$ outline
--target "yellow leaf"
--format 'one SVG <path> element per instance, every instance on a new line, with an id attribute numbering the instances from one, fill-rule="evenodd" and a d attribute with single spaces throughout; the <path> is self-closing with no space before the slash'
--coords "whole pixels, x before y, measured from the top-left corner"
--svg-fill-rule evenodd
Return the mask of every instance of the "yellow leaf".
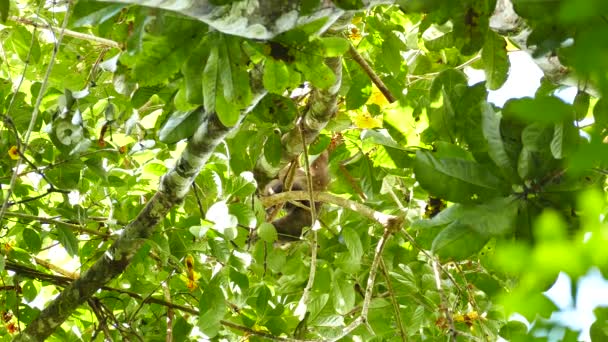
<path id="1" fill-rule="evenodd" d="M 18 160 L 20 156 L 19 153 L 17 146 L 13 146 L 8 150 L 8 154 L 10 158 L 14 160 Z"/>
<path id="2" fill-rule="evenodd" d="M 388 101 L 382 92 L 375 86 L 372 89 L 372 93 L 370 97 L 367 102 L 369 104 L 375 104 L 382 108 L 390 103 Z"/>
<path id="3" fill-rule="evenodd" d="M 351 118 L 353 122 L 357 127 L 362 129 L 381 128 L 382 126 L 382 117 L 372 117 L 368 112 L 363 112 L 361 113 L 357 113 L 353 116 Z"/>

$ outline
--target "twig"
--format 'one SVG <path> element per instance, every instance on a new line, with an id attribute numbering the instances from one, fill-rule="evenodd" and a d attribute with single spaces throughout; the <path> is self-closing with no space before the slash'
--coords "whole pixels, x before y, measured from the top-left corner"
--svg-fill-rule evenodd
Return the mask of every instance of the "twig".
<path id="1" fill-rule="evenodd" d="M 76 232 L 80 232 L 85 233 L 96 236 L 99 236 L 105 239 L 109 238 L 113 238 L 114 236 L 106 233 L 102 233 L 98 231 L 86 228 L 80 225 L 69 223 L 51 218 L 31 215 L 14 212 L 6 212 L 4 216 L 9 217 L 13 217 L 22 219 L 38 221 L 42 223 L 59 225 L 70 229 Z"/>
<path id="2" fill-rule="evenodd" d="M 166 321 L 167 325 L 166 330 L 166 342 L 173 342 L 173 329 L 174 311 L 172 307 L 168 307 L 167 310 L 167 317 Z M 170 290 L 168 285 L 168 281 L 163 284 L 163 288 L 164 298 L 167 302 L 171 302 L 171 295 Z"/>
<path id="3" fill-rule="evenodd" d="M 393 289 L 389 274 L 383 259 L 381 257 L 380 262 L 380 267 L 383 274 L 385 278 L 388 291 L 395 313 L 395 318 L 397 326 L 401 335 L 402 341 L 407 341 L 407 335 L 403 326 L 400 313 L 399 304 L 395 296 L 395 293 Z"/>
<path id="4" fill-rule="evenodd" d="M 101 328 L 104 332 L 105 336 L 105 340 L 113 341 L 112 336 L 108 327 L 106 323 L 106 318 L 103 313 L 98 306 L 96 301 L 92 298 L 89 298 L 87 302 L 91 308 L 97 318 L 98 321 Z"/>
<path id="5" fill-rule="evenodd" d="M 75 279 L 79 277 L 79 273 L 75 272 L 70 272 L 45 260 L 43 260 L 37 257 L 34 257 L 34 259 L 38 265 L 40 265 L 50 270 L 70 278 Z"/>
<path id="6" fill-rule="evenodd" d="M 360 66 L 382 93 L 389 103 L 393 103 L 397 100 L 394 96 L 375 72 L 371 67 L 352 45 L 350 45 L 349 52 L 351 56 Z"/>
<path id="7" fill-rule="evenodd" d="M 199 192 L 200 189 L 199 188 L 195 181 L 192 184 L 193 192 L 195 196 L 196 201 L 198 206 L 201 217 L 201 219 L 204 219 L 205 218 L 205 214 L 200 197 Z"/>
<path id="8" fill-rule="evenodd" d="M 79 39 L 88 41 L 115 48 L 122 49 L 121 45 L 117 42 L 107 39 L 88 34 L 83 33 L 66 29 L 63 31 L 64 35 Z M 13 16 L 10 16 L 9 20 L 43 29 L 52 31 L 56 31 L 57 29 L 48 24 L 44 23 L 38 23 L 30 19 Z"/>
<path id="9" fill-rule="evenodd" d="M 308 154 L 303 128 L 302 118 L 301 117 L 297 125 L 297 129 L 299 129 L 302 140 L 305 165 L 308 193 L 310 203 L 311 225 L 312 240 L 311 243 L 311 253 L 310 268 L 308 280 L 295 312 L 295 314 L 300 316 L 300 318 L 305 319 L 305 315 L 307 311 L 307 306 L 308 300 L 314 281 L 316 273 L 317 257 L 317 231 L 315 228 L 317 216 L 313 193 L 313 182 L 308 158 Z"/>
<path id="10" fill-rule="evenodd" d="M 360 324 L 366 324 L 370 330 L 371 330 L 367 322 L 367 318 L 372 296 L 375 279 L 387 238 L 392 234 L 392 231 L 386 228 L 376 247 L 374 258 L 370 270 L 365 291 L 365 295 L 360 316 L 343 329 L 341 333 L 338 337 L 332 339 L 333 342 L 341 339 L 357 328 Z"/>
<path id="11" fill-rule="evenodd" d="M 36 196 L 24 198 L 24 199 L 17 201 L 8 202 L 7 207 L 20 204 L 31 202 L 45 197 L 53 193 L 60 193 L 67 194 L 71 192 L 66 190 L 56 189 L 51 183 L 50 186 L 45 193 Z"/>
<path id="12" fill-rule="evenodd" d="M 45 92 L 48 85 L 51 72 L 55 63 L 60 44 L 61 44 L 70 16 L 71 9 L 68 5 L 59 35 L 56 39 L 55 43 L 46 72 L 41 82 L 40 87 L 31 116 L 29 124 L 23 139 L 23 144 L 22 153 L 28 145 L 31 132 L 32 132 L 36 123 L 42 100 L 45 96 Z M 6 194 L 6 198 L 0 210 L 0 224 L 8 207 L 8 201 L 15 187 L 17 178 L 17 171 L 21 164 L 23 158 L 19 157 L 15 166 L 15 171 L 13 174 L 8 190 Z M 32 35 L 32 40 L 28 54 L 27 60 L 31 53 L 35 35 Z M 14 95 L 9 105 L 9 109 L 14 101 L 15 97 Z M 14 93 L 17 94 L 21 84 L 21 80 L 19 85 Z M 41 8 L 43 3 L 42 2 L 38 10 Z M 6 112 L 11 112 L 8 108 Z"/>
<path id="13" fill-rule="evenodd" d="M 58 286 L 64 287 L 74 280 L 68 277 L 49 274 L 44 273 L 34 269 L 7 260 L 6 265 L 6 269 L 16 272 L 23 276 L 50 282 Z M 154 297 L 144 297 L 137 293 L 121 289 L 103 286 L 103 290 L 124 294 L 130 297 L 145 303 L 156 304 L 191 314 L 199 317 L 200 313 L 197 309 L 178 304 Z M 275 341 L 298 342 L 305 342 L 308 340 L 301 340 L 290 338 L 277 337 L 268 333 L 251 329 L 222 319 L 220 323 L 227 327 L 254 335 L 266 338 Z"/>
<path id="14" fill-rule="evenodd" d="M 454 322 L 449 306 L 448 301 L 442 287 L 441 280 L 440 269 L 438 265 L 439 264 L 438 260 L 434 259 L 432 261 L 432 266 L 434 273 L 436 285 L 441 301 L 441 307 L 448 325 L 449 333 L 449 341 L 456 341 L 458 333 L 455 327 Z"/>

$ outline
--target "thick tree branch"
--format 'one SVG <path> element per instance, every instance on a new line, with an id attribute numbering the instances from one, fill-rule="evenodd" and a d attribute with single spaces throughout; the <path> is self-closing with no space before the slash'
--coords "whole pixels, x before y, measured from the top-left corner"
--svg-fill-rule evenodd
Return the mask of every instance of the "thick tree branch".
<path id="1" fill-rule="evenodd" d="M 219 31 L 233 35 L 255 39 L 270 39 L 277 35 L 302 25 L 316 21 L 324 23 L 319 32 L 324 32 L 339 18 L 347 11 L 337 7 L 332 1 L 322 1 L 313 9 L 306 14 L 302 14 L 300 9 L 306 4 L 307 0 L 249 0 L 231 1 L 225 5 L 215 5 L 216 1 L 209 0 L 187 1 L 159 0 L 100 0 L 104 2 L 116 2 L 140 5 L 174 11 L 199 20 Z M 363 5 L 368 8 L 382 4 L 391 4 L 395 0 L 362 0 Z"/>
<path id="2" fill-rule="evenodd" d="M 133 221 L 126 226 L 122 234 L 95 264 L 72 283 L 33 320 L 21 334 L 16 337 L 14 341 L 43 341 L 72 314 L 72 312 L 112 279 L 122 273 L 126 268 L 135 254 L 153 232 L 156 226 L 166 215 L 173 206 L 182 202 L 189 190 L 192 183 L 214 150 L 235 127 L 225 127 L 220 121 L 216 114 L 211 113 L 190 139 L 186 148 L 177 162 L 176 166 L 161 178 L 161 183 L 157 192 Z M 242 117 L 252 109 L 265 94 L 256 79 L 253 84 L 254 98 L 249 108 L 243 111 Z"/>
<path id="3" fill-rule="evenodd" d="M 294 129 L 284 134 L 282 138 L 282 145 L 283 149 L 281 162 L 278 166 L 274 167 L 270 165 L 262 154 L 254 170 L 255 177 L 261 188 L 265 185 L 278 174 L 279 170 L 303 152 L 303 147 L 314 141 L 320 132 L 335 114 L 337 110 L 337 104 L 338 92 L 342 83 L 342 57 L 326 58 L 325 64 L 333 71 L 335 78 L 335 83 L 327 89 L 313 89 L 308 102 L 307 110 L 304 114 L 301 123 L 301 128 Z M 305 142 L 301 143 L 304 138 Z"/>

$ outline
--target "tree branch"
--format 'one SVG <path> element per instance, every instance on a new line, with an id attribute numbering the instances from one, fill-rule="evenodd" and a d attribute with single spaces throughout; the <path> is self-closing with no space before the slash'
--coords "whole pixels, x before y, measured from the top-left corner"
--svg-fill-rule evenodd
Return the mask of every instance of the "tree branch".
<path id="1" fill-rule="evenodd" d="M 211 113 L 190 139 L 175 167 L 168 172 L 161 178 L 159 189 L 135 219 L 126 226 L 122 234 L 93 266 L 82 274 L 81 278 L 74 281 L 33 320 L 21 334 L 16 337 L 14 341 L 43 341 L 72 314 L 75 309 L 83 303 L 108 282 L 123 272 L 129 264 L 134 255 L 154 231 L 156 226 L 166 215 L 173 206 L 182 202 L 189 190 L 192 183 L 214 150 L 235 127 L 227 127 L 222 124 L 216 114 Z M 252 78 L 252 87 L 254 94 L 254 99 L 248 108 L 242 112 L 241 119 L 263 98 L 265 92 L 256 78 Z"/>
<path id="2" fill-rule="evenodd" d="M 382 93 L 388 102 L 391 103 L 395 102 L 397 100 L 394 96 L 379 77 L 367 62 L 351 44 L 349 48 L 349 53 L 355 62 L 357 62 L 364 72 L 368 75 L 371 80 L 378 88 Z"/>
<path id="3" fill-rule="evenodd" d="M 337 102 L 338 92 L 342 83 L 342 57 L 326 58 L 325 64 L 334 72 L 335 78 L 335 83 L 327 89 L 313 89 L 308 102 L 308 109 L 304 114 L 301 123 L 302 126 L 301 131 L 297 128 L 285 133 L 282 138 L 282 155 L 280 164 L 275 167 L 270 165 L 262 153 L 254 171 L 255 177 L 261 189 L 272 179 L 276 176 L 281 168 L 300 155 L 303 151 L 303 147 L 311 143 L 334 115 L 337 110 Z"/>
<path id="4" fill-rule="evenodd" d="M 400 230 L 403 226 L 404 220 L 402 217 L 379 212 L 365 205 L 327 193 L 319 192 L 314 192 L 313 195 L 315 201 L 317 201 L 331 204 L 354 211 L 380 224 L 386 229 L 388 229 L 392 232 Z M 308 192 L 302 191 L 292 191 L 288 192 L 283 192 L 270 196 L 259 198 L 265 207 L 273 206 L 283 202 L 294 201 L 309 200 L 309 196 Z"/>
<path id="5" fill-rule="evenodd" d="M 21 219 L 38 221 L 42 223 L 59 225 L 70 229 L 77 233 L 86 233 L 90 235 L 97 236 L 104 238 L 109 238 L 113 236 L 109 234 L 100 232 L 92 229 L 89 229 L 80 225 L 66 222 L 51 218 L 31 215 L 15 212 L 6 212 L 4 216 L 7 217 L 13 217 Z"/>
<path id="6" fill-rule="evenodd" d="M 114 48 L 122 49 L 121 45 L 117 42 L 107 39 L 88 34 L 70 30 L 66 28 L 63 32 L 64 35 L 79 39 L 84 40 L 103 45 Z M 55 32 L 59 30 L 48 24 L 42 23 L 38 23 L 30 19 L 15 16 L 11 16 L 9 20 L 28 25 L 47 30 Z"/>
<path id="7" fill-rule="evenodd" d="M 215 5 L 216 1 L 210 0 L 186 1 L 156 0 L 100 0 L 104 2 L 116 2 L 141 5 L 173 11 L 199 20 L 219 31 L 233 35 L 254 39 L 268 40 L 282 33 L 303 25 L 319 20 L 323 20 L 324 24 L 319 31 L 324 32 L 347 11 L 335 6 L 334 2 L 327 1 L 319 2 L 317 6 L 303 15 L 300 10 L 307 0 L 293 0 L 289 1 L 277 0 L 249 0 L 231 1 L 225 5 Z M 361 0 L 364 6 L 360 10 L 383 4 L 391 4 L 395 0 Z"/>

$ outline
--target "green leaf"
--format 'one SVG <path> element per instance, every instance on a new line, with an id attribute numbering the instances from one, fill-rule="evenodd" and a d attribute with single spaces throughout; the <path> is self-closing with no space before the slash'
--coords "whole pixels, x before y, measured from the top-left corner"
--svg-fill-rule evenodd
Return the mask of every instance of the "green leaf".
<path id="1" fill-rule="evenodd" d="M 195 110 L 186 112 L 182 111 L 177 111 L 171 114 L 158 133 L 159 140 L 167 144 L 171 144 L 187 138 L 191 137 L 203 122 L 206 116 L 202 107 Z"/>
<path id="2" fill-rule="evenodd" d="M 563 123 L 556 123 L 554 126 L 554 133 L 553 138 L 550 145 L 550 149 L 552 154 L 554 158 L 559 159 L 563 158 L 563 153 L 564 145 L 563 147 L 564 139 L 564 127 Z"/>
<path id="3" fill-rule="evenodd" d="M 519 99 L 513 99 L 508 101 L 503 108 L 503 117 L 516 118 L 531 123 L 535 122 L 548 124 L 560 122 L 574 119 L 573 111 L 572 107 L 556 97 L 550 96 L 540 96 L 533 98 L 526 97 Z"/>
<path id="4" fill-rule="evenodd" d="M 57 238 L 60 243 L 64 246 L 68 254 L 73 257 L 78 256 L 79 244 L 78 240 L 74 234 L 71 230 L 65 227 L 57 227 Z"/>
<path id="5" fill-rule="evenodd" d="M 527 326 L 523 323 L 519 321 L 510 321 L 499 330 L 499 335 L 505 339 L 511 341 L 518 341 L 526 337 L 528 330 Z"/>
<path id="6" fill-rule="evenodd" d="M 500 113 L 495 113 L 490 104 L 486 102 L 481 104 L 482 108 L 482 127 L 483 133 L 488 145 L 488 153 L 494 162 L 509 179 L 514 180 L 518 179 L 510 159 L 505 149 L 500 131 L 500 127 L 501 117 Z"/>
<path id="7" fill-rule="evenodd" d="M 412 229 L 427 229 L 444 226 L 456 222 L 466 225 L 484 237 L 498 237 L 512 232 L 514 228 L 515 219 L 517 215 L 518 203 L 514 196 L 491 199 L 485 203 L 477 204 L 455 204 L 442 211 L 432 219 L 415 221 L 412 225 Z"/>
<path id="8" fill-rule="evenodd" d="M 252 229 L 256 227 L 257 221 L 254 213 L 250 205 L 247 205 L 243 203 L 229 203 L 229 213 L 237 218 L 239 225 L 248 228 Z"/>
<path id="9" fill-rule="evenodd" d="M 281 141 L 280 132 L 274 132 L 269 135 L 264 146 L 264 156 L 266 160 L 270 165 L 274 166 L 278 166 L 281 160 L 283 147 Z"/>
<path id="10" fill-rule="evenodd" d="M 284 93 L 286 89 L 290 84 L 290 78 L 289 71 L 286 65 L 283 61 L 279 60 L 275 60 L 271 58 L 267 58 L 264 64 L 263 85 L 270 93 L 274 93 L 280 95 Z"/>
<path id="11" fill-rule="evenodd" d="M 219 53 L 219 60 L 218 64 L 222 66 L 222 68 L 219 68 L 219 75 L 223 90 L 223 94 L 226 102 L 233 102 L 235 99 L 235 86 L 233 76 L 237 71 L 233 69 L 239 66 L 231 60 L 236 60 L 240 59 L 240 53 L 235 56 L 230 55 L 226 42 L 223 35 L 220 36 Z M 240 52 L 239 50 L 236 51 Z"/>
<path id="12" fill-rule="evenodd" d="M 351 80 L 351 84 L 349 89 L 346 95 L 346 109 L 349 110 L 360 108 L 362 106 L 366 103 L 371 95 L 372 91 L 372 84 L 370 78 L 366 74 L 362 73 L 357 73 Z"/>
<path id="13" fill-rule="evenodd" d="M 42 246 L 42 241 L 39 234 L 33 229 L 29 228 L 25 228 L 22 233 L 23 239 L 27 246 L 29 251 L 35 254 L 39 252 Z"/>
<path id="14" fill-rule="evenodd" d="M 326 89 L 333 85 L 336 81 L 336 77 L 332 70 L 324 63 L 322 59 L 318 58 L 311 58 L 301 61 L 297 61 L 296 64 L 297 68 L 303 73 L 305 78 L 314 86 L 321 89 Z"/>
<path id="15" fill-rule="evenodd" d="M 590 102 L 590 96 L 586 91 L 578 90 L 573 102 L 573 106 L 575 113 L 575 120 L 579 121 L 586 117 L 589 110 Z"/>
<path id="16" fill-rule="evenodd" d="M 177 317 L 173 326 L 173 337 L 175 341 L 184 341 L 188 340 L 188 337 L 193 328 L 193 324 L 192 326 L 184 317 L 180 316 L 178 317 Z"/>
<path id="17" fill-rule="evenodd" d="M 0 0 L 0 21 L 1 23 L 5 23 L 8 17 L 10 8 L 10 0 Z"/>
<path id="18" fill-rule="evenodd" d="M 354 285 L 351 281 L 343 279 L 336 279 L 331 287 L 332 291 L 332 298 L 334 307 L 337 313 L 341 315 L 345 315 L 353 309 L 355 302 L 356 297 L 355 294 Z"/>
<path id="19" fill-rule="evenodd" d="M 128 5 L 124 4 L 111 4 L 109 5 L 104 5 L 98 9 L 93 10 L 85 15 L 80 14 L 76 20 L 72 23 L 72 27 L 93 26 L 98 25 L 108 20 L 120 12 Z M 77 14 L 80 7 L 86 11 L 86 8 L 96 7 L 98 6 L 93 6 L 94 4 L 90 2 L 77 2 L 75 11 Z"/>
<path id="20" fill-rule="evenodd" d="M 345 227 L 342 231 L 342 236 L 347 247 L 354 261 L 360 260 L 363 254 L 363 247 L 359 236 L 355 230 Z"/>
<path id="21" fill-rule="evenodd" d="M 470 226 L 459 222 L 460 221 L 455 221 L 442 230 L 433 241 L 431 251 L 443 260 L 450 260 L 459 261 L 467 258 L 481 250 L 488 240 L 488 238 L 483 236 Z"/>
<path id="22" fill-rule="evenodd" d="M 336 57 L 341 56 L 348 51 L 350 46 L 350 42 L 346 39 L 339 37 L 321 37 L 320 41 L 323 48 L 323 55 L 326 57 Z"/>
<path id="23" fill-rule="evenodd" d="M 260 238 L 264 241 L 268 243 L 272 243 L 278 239 L 278 235 L 276 229 L 272 224 L 267 222 L 263 222 L 258 228 L 257 233 Z"/>
<path id="24" fill-rule="evenodd" d="M 189 56 L 185 63 L 181 66 L 181 72 L 184 77 L 184 81 L 186 100 L 191 104 L 195 104 L 199 105 L 204 103 L 203 92 L 203 76 L 202 78 L 205 62 L 208 58 L 208 51 L 203 41 Z"/>
<path id="25" fill-rule="evenodd" d="M 227 127 L 231 127 L 236 125 L 240 119 L 241 110 L 239 106 L 234 102 L 230 102 L 225 98 L 223 93 L 217 93 L 215 105 L 215 110 L 218 117 L 222 124 Z"/>
<path id="26" fill-rule="evenodd" d="M 532 169 L 532 155 L 530 150 L 526 147 L 523 147 L 519 155 L 517 169 L 518 174 L 524 181 L 528 177 Z"/>
<path id="27" fill-rule="evenodd" d="M 218 284 L 219 282 L 217 277 L 205 288 L 199 302 L 199 311 L 198 328 L 206 335 L 211 338 L 216 336 L 221 327 L 220 321 L 224 316 L 226 309 L 226 305 L 223 293 Z"/>
<path id="28" fill-rule="evenodd" d="M 448 158 L 440 159 L 435 157 L 432 153 L 424 151 L 418 151 L 416 155 L 416 159 L 414 163 L 414 171 L 418 181 L 423 188 L 433 195 L 454 202 L 459 202 L 464 203 L 490 199 L 499 196 L 508 190 L 508 185 L 492 174 L 483 166 L 473 161 L 454 158 Z"/>
<path id="29" fill-rule="evenodd" d="M 510 64 L 507 54 L 506 46 L 506 42 L 504 38 L 493 31 L 491 29 L 486 36 L 481 55 L 484 67 L 484 71 L 486 76 L 486 82 L 489 89 L 494 90 L 498 89 L 503 85 L 507 78 Z"/>
<path id="30" fill-rule="evenodd" d="M 38 291 L 33 281 L 29 280 L 31 281 L 26 281 L 21 287 L 22 292 L 24 299 L 25 299 L 29 302 L 33 301 L 37 296 L 38 292 Z"/>
<path id="31" fill-rule="evenodd" d="M 18 55 L 20 60 L 27 63 L 38 63 L 41 56 L 41 52 L 39 42 L 36 36 L 34 36 L 23 26 L 15 26 L 11 29 L 9 38 L 4 41 L 4 48 L 11 47 Z"/>
<path id="32" fill-rule="evenodd" d="M 216 97 L 218 85 L 218 62 L 219 54 L 217 46 L 212 46 L 210 50 L 209 57 L 205 66 L 203 73 L 203 86 L 204 106 L 206 112 L 210 113 L 215 111 L 216 103 Z"/>
<path id="33" fill-rule="evenodd" d="M 384 64 L 388 70 L 393 74 L 398 74 L 400 71 L 404 61 L 403 55 L 402 57 L 401 52 L 401 41 L 392 34 L 382 43 L 382 54 L 381 59 L 376 63 L 380 64 Z"/>

